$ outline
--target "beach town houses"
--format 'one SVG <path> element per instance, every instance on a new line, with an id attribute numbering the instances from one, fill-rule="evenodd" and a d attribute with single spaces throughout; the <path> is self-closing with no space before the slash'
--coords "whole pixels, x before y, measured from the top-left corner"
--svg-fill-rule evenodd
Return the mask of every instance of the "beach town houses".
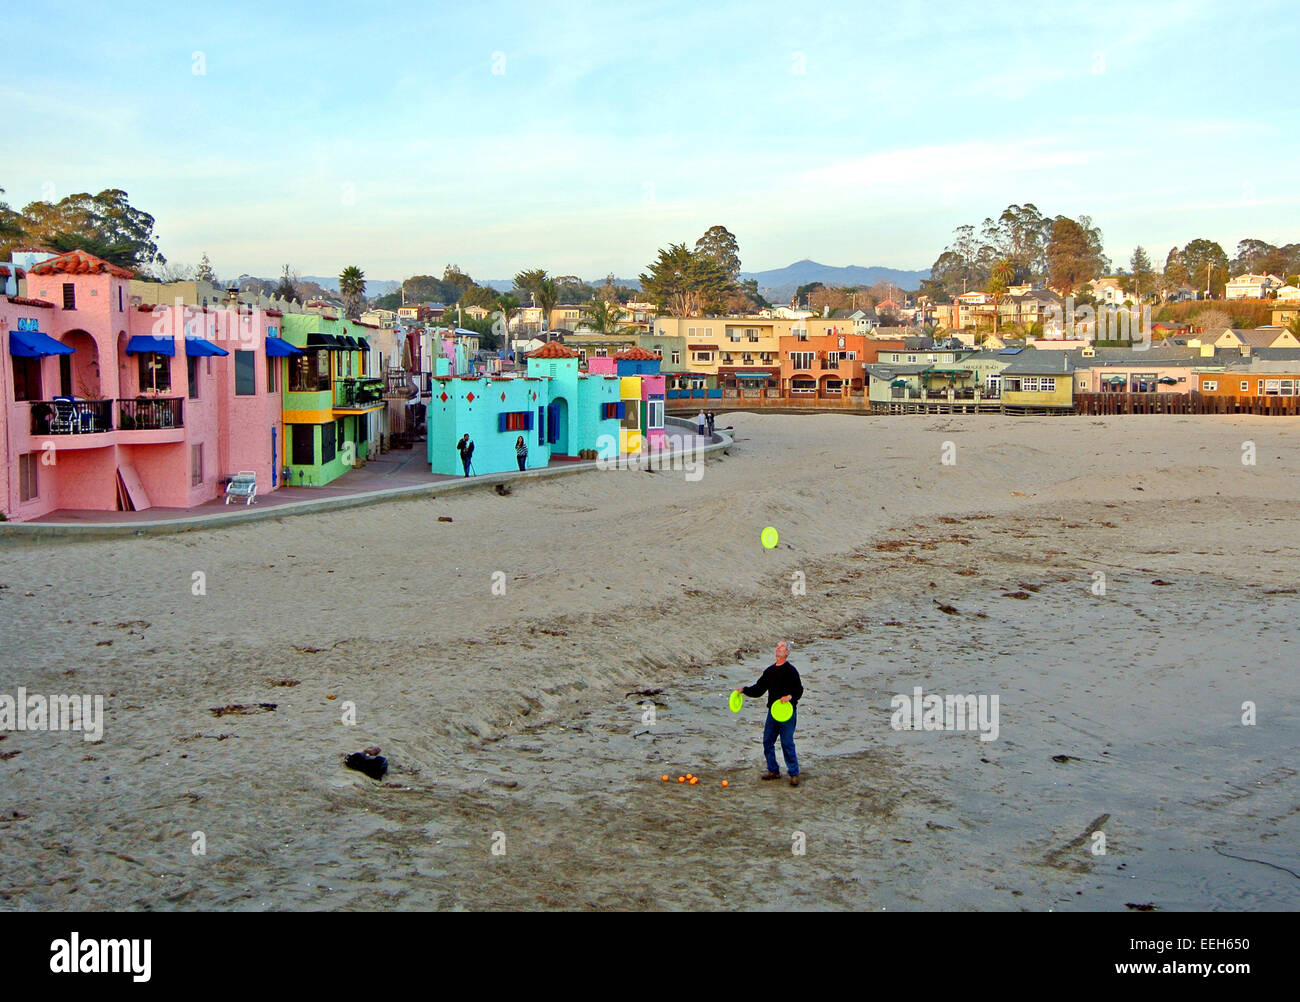
<path id="1" fill-rule="evenodd" d="M 1292 349 L 1265 349 L 1254 355 L 1230 361 L 1220 372 L 1202 371 L 1196 373 L 1196 388 L 1200 393 L 1213 396 L 1266 397 L 1276 396 L 1285 397 L 1300 397 L 1300 351 Z"/>
<path id="2" fill-rule="evenodd" d="M 661 451 L 665 445 L 666 376 L 659 371 L 660 359 L 657 354 L 640 347 L 632 347 L 619 352 L 613 358 L 593 358 L 588 360 L 588 373 L 593 376 L 617 375 L 619 379 L 619 452 L 624 455 Z"/>
<path id="3" fill-rule="evenodd" d="M 1041 352 L 1027 349 L 1017 353 L 1000 374 L 1002 407 L 1013 411 L 1028 411 L 1065 412 L 1073 410 L 1074 375 L 1076 360 L 1073 352 Z"/>
<path id="4" fill-rule="evenodd" d="M 1189 340 L 1189 346 L 1208 343 L 1216 348 L 1237 349 L 1284 348 L 1300 348 L 1300 340 L 1287 329 L 1280 327 L 1262 327 L 1253 329 L 1226 329 L 1216 335 L 1212 332 L 1207 332 L 1199 338 Z"/>
<path id="5" fill-rule="evenodd" d="M 780 338 L 780 390 L 783 395 L 837 398 L 864 392 L 868 338 L 864 335 L 850 332 L 847 324 L 842 331 L 812 333 L 806 329 Z"/>
<path id="6" fill-rule="evenodd" d="M 278 485 L 276 449 L 282 439 L 280 389 L 267 358 L 279 320 L 263 311 L 243 311 L 221 307 L 132 306 L 129 294 L 131 273 L 80 250 L 36 261 L 26 273 L 27 297 L 7 296 L 0 300 L 0 328 L 8 340 L 0 365 L 4 492 L 0 508 L 9 519 L 29 521 L 57 509 L 98 510 L 192 507 L 220 496 L 224 476 L 243 470 L 255 471 L 262 493 Z"/>
<path id="7" fill-rule="evenodd" d="M 1248 273 L 1231 278 L 1225 285 L 1225 300 L 1265 299 L 1287 283 L 1276 275 Z"/>
<path id="8" fill-rule="evenodd" d="M 381 428 L 378 416 L 386 410 L 384 377 L 369 370 L 374 353 L 363 328 L 335 317 L 306 314 L 284 314 L 281 340 L 293 350 L 285 360 L 283 411 L 286 437 L 285 450 L 286 482 L 296 486 L 323 486 L 359 465 L 371 455 Z"/>
<path id="9" fill-rule="evenodd" d="M 558 342 L 547 342 L 527 357 L 527 375 L 481 376 L 436 375 L 428 415 L 427 456 L 433 473 L 459 475 L 464 473 L 457 444 L 466 433 L 474 443 L 473 471 L 476 475 L 517 470 L 516 451 L 517 438 L 523 437 L 528 448 L 526 468 L 546 467 L 553 459 L 575 458 L 585 451 L 598 449 L 603 435 L 610 444 L 620 440 L 620 379 L 617 374 L 591 375 L 580 371 L 578 353 Z"/>

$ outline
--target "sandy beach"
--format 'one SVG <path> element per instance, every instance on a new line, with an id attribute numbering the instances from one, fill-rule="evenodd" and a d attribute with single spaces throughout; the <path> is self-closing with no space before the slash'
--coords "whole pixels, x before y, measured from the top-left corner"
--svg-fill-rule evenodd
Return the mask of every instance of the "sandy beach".
<path id="1" fill-rule="evenodd" d="M 0 692 L 103 693 L 107 718 L 100 743 L 74 733 L 8 732 L 0 742 L 0 909 L 1127 909 L 1295 909 L 1300 899 L 1300 816 L 1295 749 L 1300 742 L 1300 518 L 1296 505 L 1299 420 L 1244 417 L 878 417 L 736 414 L 734 447 L 691 482 L 681 472 L 603 471 L 515 488 L 407 501 L 173 536 L 14 544 L 0 548 Z M 804 784 L 760 783 L 762 701 L 728 713 L 725 692 L 756 679 L 783 637 L 806 685 L 797 734 Z M 889 699 L 920 685 L 928 692 L 998 694 L 1000 735 L 893 730 Z M 392 765 L 381 784 L 342 767 L 343 754 L 378 744 Z M 769 524 L 781 537 L 770 551 L 758 539 Z"/>

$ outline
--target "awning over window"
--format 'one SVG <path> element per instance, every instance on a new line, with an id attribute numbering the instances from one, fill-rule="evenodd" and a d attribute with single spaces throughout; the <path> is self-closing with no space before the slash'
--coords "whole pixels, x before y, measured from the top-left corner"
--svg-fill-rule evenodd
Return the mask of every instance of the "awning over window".
<path id="1" fill-rule="evenodd" d="M 351 336 L 339 336 L 338 340 L 340 341 L 346 350 L 361 350 L 355 338 Z"/>
<path id="2" fill-rule="evenodd" d="M 309 333 L 307 336 L 307 348 L 317 349 L 338 350 L 338 345 L 337 339 L 332 335 L 321 333 Z"/>
<path id="3" fill-rule="evenodd" d="M 733 374 L 738 378 L 743 379 L 764 379 L 773 378 L 774 374 L 766 371 L 738 371 Z"/>
<path id="4" fill-rule="evenodd" d="M 367 339 L 363 337 L 357 337 L 356 341 L 360 350 L 370 351 L 371 347 Z"/>
<path id="5" fill-rule="evenodd" d="M 145 335 L 137 335 L 130 338 L 126 350 L 127 354 L 156 354 L 174 357 L 175 353 L 174 337 L 160 337 Z"/>
<path id="6" fill-rule="evenodd" d="M 54 355 L 72 354 L 74 349 L 61 343 L 45 334 L 35 331 L 10 331 L 10 354 L 17 357 L 38 358 Z"/>
<path id="7" fill-rule="evenodd" d="M 204 339 L 194 336 L 186 336 L 185 341 L 185 353 L 189 357 L 229 356 L 228 351 Z"/>
<path id="8" fill-rule="evenodd" d="M 277 337 L 278 338 L 267 338 L 266 343 L 266 353 L 268 357 L 289 357 L 296 354 L 301 353 L 300 349 Z"/>

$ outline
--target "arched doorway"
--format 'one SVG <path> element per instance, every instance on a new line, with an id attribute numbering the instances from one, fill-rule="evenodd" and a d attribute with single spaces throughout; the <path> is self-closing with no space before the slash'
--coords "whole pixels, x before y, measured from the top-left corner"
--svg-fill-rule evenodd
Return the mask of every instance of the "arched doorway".
<path id="1" fill-rule="evenodd" d="M 66 346 L 73 349 L 73 354 L 60 356 L 60 366 L 59 395 L 89 400 L 101 399 L 102 387 L 98 344 L 92 335 L 82 329 L 74 329 L 63 334 L 60 339 Z"/>
<path id="2" fill-rule="evenodd" d="M 548 441 L 551 446 L 552 455 L 570 455 L 568 420 L 567 412 L 568 408 L 567 401 L 562 397 L 558 397 L 548 406 Z"/>

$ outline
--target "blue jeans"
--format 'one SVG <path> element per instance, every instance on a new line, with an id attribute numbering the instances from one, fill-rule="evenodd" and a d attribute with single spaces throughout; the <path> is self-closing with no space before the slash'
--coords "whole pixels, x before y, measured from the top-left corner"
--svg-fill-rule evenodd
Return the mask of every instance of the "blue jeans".
<path id="1" fill-rule="evenodd" d="M 792 717 L 784 723 L 778 722 L 772 716 L 769 709 L 765 723 L 763 739 L 763 745 L 768 771 L 779 773 L 775 751 L 775 744 L 779 734 L 781 745 L 782 755 L 786 763 L 788 775 L 794 777 L 799 775 L 799 769 L 794 741 L 794 733 L 797 721 L 797 707 Z"/>

